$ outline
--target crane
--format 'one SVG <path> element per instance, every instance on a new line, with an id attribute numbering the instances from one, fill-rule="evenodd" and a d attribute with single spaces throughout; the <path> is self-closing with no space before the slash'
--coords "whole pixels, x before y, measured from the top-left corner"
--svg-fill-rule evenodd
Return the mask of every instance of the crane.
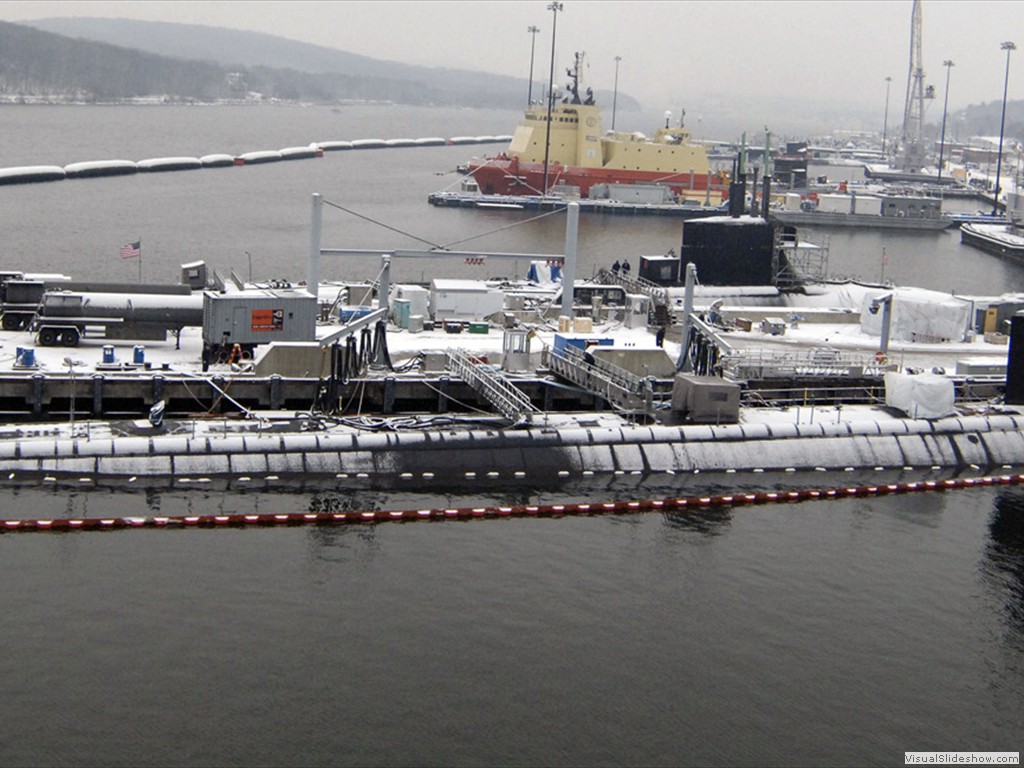
<path id="1" fill-rule="evenodd" d="M 925 149 L 922 134 L 925 100 L 934 98 L 934 86 L 924 86 L 924 72 L 922 66 L 922 15 L 921 0 L 914 0 L 912 13 L 911 28 L 910 60 L 900 150 L 897 160 L 897 165 L 901 170 L 918 171 L 925 165 Z"/>

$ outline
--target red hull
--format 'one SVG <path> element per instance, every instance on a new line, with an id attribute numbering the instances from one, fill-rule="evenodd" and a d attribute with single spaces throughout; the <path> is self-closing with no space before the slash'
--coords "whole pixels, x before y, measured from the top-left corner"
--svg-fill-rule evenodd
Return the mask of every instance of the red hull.
<path id="1" fill-rule="evenodd" d="M 713 176 L 685 173 L 668 175 L 658 172 L 619 170 L 595 168 L 568 167 L 554 163 L 549 165 L 547 184 L 549 190 L 557 184 L 579 187 L 581 197 L 589 198 L 591 186 L 598 184 L 660 184 L 670 186 L 674 195 L 692 198 L 705 196 L 711 183 L 710 202 L 717 203 L 728 200 L 728 183 Z M 514 160 L 493 159 L 485 162 L 470 162 L 468 171 L 476 180 L 483 194 L 540 196 L 544 187 L 544 164 L 518 162 Z"/>

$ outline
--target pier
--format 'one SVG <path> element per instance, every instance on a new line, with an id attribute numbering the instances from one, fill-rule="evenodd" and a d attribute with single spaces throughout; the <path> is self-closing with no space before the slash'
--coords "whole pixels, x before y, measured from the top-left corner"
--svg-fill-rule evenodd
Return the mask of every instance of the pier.
<path id="1" fill-rule="evenodd" d="M 611 215 L 639 215 L 670 216 L 685 219 L 721 215 L 726 208 L 719 206 L 709 206 L 684 203 L 653 203 L 627 202 L 605 199 L 569 199 L 553 196 L 527 196 L 466 194 L 451 192 L 436 192 L 428 195 L 428 202 L 437 207 L 539 211 L 552 211 L 565 209 L 571 201 L 578 204 L 581 212 Z"/>

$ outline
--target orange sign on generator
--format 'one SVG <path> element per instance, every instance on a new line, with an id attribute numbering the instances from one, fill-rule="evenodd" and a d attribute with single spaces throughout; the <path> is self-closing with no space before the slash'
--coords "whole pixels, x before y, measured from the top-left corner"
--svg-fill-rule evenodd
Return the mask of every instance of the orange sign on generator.
<path id="1" fill-rule="evenodd" d="M 284 311 L 281 309 L 253 309 L 251 312 L 251 330 L 254 332 L 268 332 L 279 331 L 283 329 L 283 323 Z"/>

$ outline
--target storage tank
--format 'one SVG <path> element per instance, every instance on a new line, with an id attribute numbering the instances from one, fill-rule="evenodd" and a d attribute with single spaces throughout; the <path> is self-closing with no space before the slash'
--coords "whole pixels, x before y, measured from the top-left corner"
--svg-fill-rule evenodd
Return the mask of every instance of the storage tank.
<path id="1" fill-rule="evenodd" d="M 202 325 L 202 299 L 201 295 L 100 293 L 94 292 L 48 291 L 43 295 L 30 326 L 38 332 L 39 343 L 44 346 L 59 344 L 75 347 L 88 328 L 102 327 L 105 338 L 146 340 L 165 340 L 168 331 L 180 331 L 183 327 Z"/>
<path id="2" fill-rule="evenodd" d="M 169 295 L 73 292 L 67 291 L 49 291 L 43 295 L 38 314 L 40 318 L 67 318 L 114 319 L 127 323 L 158 323 L 172 327 L 201 326 L 203 319 L 203 303 L 201 295 Z"/>

